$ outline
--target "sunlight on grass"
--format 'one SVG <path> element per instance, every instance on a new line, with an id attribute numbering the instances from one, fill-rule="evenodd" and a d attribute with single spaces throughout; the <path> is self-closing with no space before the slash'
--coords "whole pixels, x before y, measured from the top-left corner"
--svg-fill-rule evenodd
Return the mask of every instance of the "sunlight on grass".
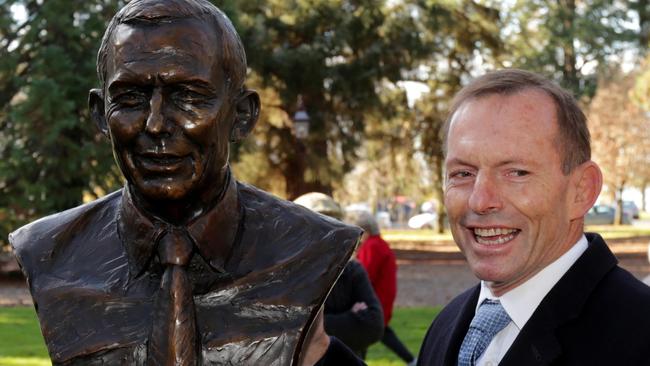
<path id="1" fill-rule="evenodd" d="M 421 343 L 428 328 L 434 318 L 441 309 L 438 307 L 422 307 L 418 308 L 396 308 L 393 315 L 390 325 L 397 334 L 401 341 L 404 343 L 414 356 L 418 353 Z M 370 366 L 404 366 L 404 362 L 399 359 L 396 355 L 381 343 L 377 343 L 369 348 L 366 359 L 366 363 Z"/>
<path id="2" fill-rule="evenodd" d="M 0 356 L 0 365 L 5 366 L 51 366 L 51 363 L 47 357 L 43 358 L 38 357 L 4 357 Z"/>
<path id="3" fill-rule="evenodd" d="M 0 308 L 0 365 L 5 366 L 19 365 L 32 366 L 50 365 L 49 357 L 42 337 L 34 309 L 30 307 L 16 307 L 14 308 Z"/>
<path id="4" fill-rule="evenodd" d="M 400 230 L 396 229 L 387 229 L 382 231 L 382 237 L 389 242 L 394 241 L 449 241 L 453 240 L 450 231 L 446 231 L 442 235 L 431 229 L 404 229 Z"/>

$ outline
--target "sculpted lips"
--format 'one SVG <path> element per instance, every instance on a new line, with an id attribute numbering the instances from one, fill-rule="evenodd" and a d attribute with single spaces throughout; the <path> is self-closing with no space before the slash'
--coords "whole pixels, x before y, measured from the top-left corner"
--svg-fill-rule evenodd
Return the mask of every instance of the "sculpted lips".
<path id="1" fill-rule="evenodd" d="M 519 229 L 503 228 L 474 228 L 473 232 L 477 242 L 483 245 L 494 245 L 503 244 L 513 240 L 520 231 Z"/>
<path id="2" fill-rule="evenodd" d="M 189 156 L 173 153 L 150 152 L 146 152 L 137 155 L 136 158 L 138 163 L 146 170 L 163 173 L 168 172 L 172 172 L 180 168 L 185 159 Z"/>

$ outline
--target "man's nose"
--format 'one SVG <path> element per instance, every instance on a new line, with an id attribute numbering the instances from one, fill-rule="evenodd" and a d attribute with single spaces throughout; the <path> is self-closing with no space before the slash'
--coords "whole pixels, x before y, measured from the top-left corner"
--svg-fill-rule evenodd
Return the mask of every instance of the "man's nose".
<path id="1" fill-rule="evenodd" d="M 167 132 L 168 134 L 170 131 L 170 122 L 166 118 L 163 109 L 164 107 L 162 91 L 158 88 L 154 88 L 150 100 L 149 114 L 146 121 L 145 130 L 149 133 L 155 135 Z"/>
<path id="2" fill-rule="evenodd" d="M 502 209 L 502 198 L 495 178 L 487 174 L 483 174 L 479 173 L 476 178 L 469 200 L 469 208 L 479 214 L 487 214 Z"/>

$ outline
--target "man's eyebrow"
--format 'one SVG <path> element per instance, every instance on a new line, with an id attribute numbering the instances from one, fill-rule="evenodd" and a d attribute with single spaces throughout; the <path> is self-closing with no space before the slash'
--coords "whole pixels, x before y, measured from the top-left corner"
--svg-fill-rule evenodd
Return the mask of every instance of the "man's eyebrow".
<path id="1" fill-rule="evenodd" d="M 470 166 L 474 166 L 474 165 L 459 158 L 455 157 L 450 159 L 449 158 L 446 162 L 446 165 L 459 165 Z"/>
<path id="2" fill-rule="evenodd" d="M 499 167 L 503 167 L 511 165 L 516 165 L 530 167 L 534 167 L 539 166 L 539 162 L 537 162 L 533 160 L 527 159 L 515 158 L 513 159 L 509 159 L 499 163 L 497 166 Z"/>

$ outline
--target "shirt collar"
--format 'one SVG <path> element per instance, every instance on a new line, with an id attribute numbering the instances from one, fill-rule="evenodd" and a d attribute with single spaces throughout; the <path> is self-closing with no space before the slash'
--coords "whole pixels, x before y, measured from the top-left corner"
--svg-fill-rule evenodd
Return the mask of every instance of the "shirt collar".
<path id="1" fill-rule="evenodd" d="M 481 281 L 481 288 L 476 308 L 486 299 L 490 299 L 499 300 L 509 316 L 520 331 L 523 327 L 547 294 L 578 259 L 588 247 L 588 242 L 584 234 L 580 239 L 565 253 L 525 282 L 499 297 L 494 296 L 485 281 Z"/>
<path id="2" fill-rule="evenodd" d="M 214 269 L 220 272 L 225 272 L 224 266 L 229 257 L 236 242 L 240 224 L 241 210 L 236 182 L 228 173 L 226 187 L 222 197 L 210 211 L 192 221 L 184 227 L 194 241 L 199 253 L 210 265 Z M 146 213 L 136 205 L 127 186 L 123 190 L 121 205 L 118 220 L 118 233 L 127 253 L 129 262 L 129 269 L 131 276 L 138 276 L 147 268 L 154 255 L 154 245 L 167 228 L 174 226 Z"/>

